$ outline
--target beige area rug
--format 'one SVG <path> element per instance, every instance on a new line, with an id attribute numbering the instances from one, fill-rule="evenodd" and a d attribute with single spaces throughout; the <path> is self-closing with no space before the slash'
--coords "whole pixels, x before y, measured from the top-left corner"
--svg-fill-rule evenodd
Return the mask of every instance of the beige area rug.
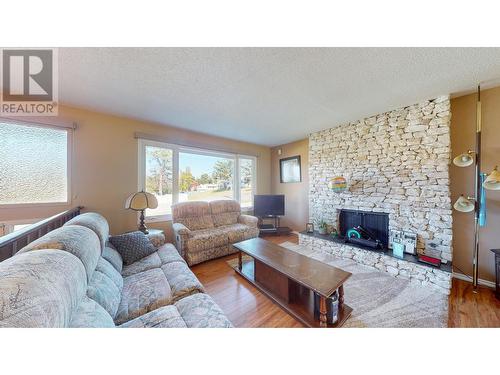
<path id="1" fill-rule="evenodd" d="M 352 273 L 351 277 L 344 283 L 345 302 L 353 308 L 353 313 L 343 327 L 367 327 L 412 328 L 447 327 L 448 317 L 448 296 L 434 289 L 411 283 L 407 280 L 393 277 L 374 268 L 359 264 L 350 259 L 344 259 L 328 254 L 316 251 L 310 248 L 285 241 L 282 246 L 301 254 L 331 265 Z M 239 260 L 233 259 L 227 262 L 232 267 L 236 267 Z M 244 255 L 243 260 L 252 260 L 249 256 Z"/>

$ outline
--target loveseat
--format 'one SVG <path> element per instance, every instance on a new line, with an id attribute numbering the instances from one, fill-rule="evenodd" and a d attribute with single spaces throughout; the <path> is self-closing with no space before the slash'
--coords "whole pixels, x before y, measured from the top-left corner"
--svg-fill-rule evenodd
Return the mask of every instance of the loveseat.
<path id="1" fill-rule="evenodd" d="M 74 218 L 61 227 L 30 243 L 12 257 L 0 263 L 0 327 L 221 327 L 231 327 L 231 323 L 210 296 L 205 293 L 203 287 L 171 243 L 159 247 L 154 253 L 124 267 L 122 257 L 108 242 L 109 228 L 105 218 L 95 213 L 85 213 Z"/>
<path id="2" fill-rule="evenodd" d="M 253 216 L 241 214 L 241 208 L 239 202 L 232 200 L 217 200 L 209 202 L 197 201 L 177 203 L 172 206 L 173 230 L 178 251 L 190 266 L 212 259 L 231 254 L 237 252 L 231 244 L 259 236 L 258 219 Z"/>

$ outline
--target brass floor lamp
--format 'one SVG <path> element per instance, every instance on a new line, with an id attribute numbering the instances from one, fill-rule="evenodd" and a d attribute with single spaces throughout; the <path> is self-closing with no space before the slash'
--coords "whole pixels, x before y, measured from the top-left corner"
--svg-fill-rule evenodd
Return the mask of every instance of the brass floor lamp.
<path id="1" fill-rule="evenodd" d="M 500 190 L 500 173 L 497 167 L 488 175 L 481 173 L 481 131 L 482 127 L 481 106 L 481 92 L 479 85 L 477 91 L 476 116 L 476 139 L 474 151 L 470 150 L 466 153 L 459 155 L 453 159 L 453 164 L 459 167 L 468 167 L 475 163 L 475 193 L 474 197 L 461 195 L 454 204 L 454 208 L 458 211 L 463 212 L 475 212 L 474 237 L 473 260 L 472 280 L 473 282 L 473 291 L 477 293 L 478 280 L 479 244 L 479 229 L 486 224 L 486 208 L 485 189 L 490 190 Z"/>

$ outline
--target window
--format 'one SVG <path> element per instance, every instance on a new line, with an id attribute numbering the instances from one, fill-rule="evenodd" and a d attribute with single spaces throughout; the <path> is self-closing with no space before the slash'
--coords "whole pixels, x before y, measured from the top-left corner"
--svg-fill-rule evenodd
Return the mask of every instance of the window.
<path id="1" fill-rule="evenodd" d="M 209 201 L 221 199 L 234 199 L 234 159 L 230 158 L 183 152 L 179 152 L 179 202 L 200 200 L 205 201 Z"/>
<path id="2" fill-rule="evenodd" d="M 68 162 L 70 146 L 70 138 L 69 129 L 48 127 L 0 120 L 0 205 L 46 204 L 63 203 L 68 203 L 70 195 L 69 190 L 69 173 Z"/>
<path id="3" fill-rule="evenodd" d="M 255 166 L 254 159 L 241 157 L 239 160 L 240 191 L 240 203 L 243 208 L 253 208 L 253 198 L 255 187 Z"/>
<path id="4" fill-rule="evenodd" d="M 158 201 L 158 208 L 148 210 L 147 214 L 151 216 L 157 216 L 165 213 L 170 215 L 173 195 L 173 150 L 167 148 L 145 145 L 145 152 L 146 171 L 145 178 L 145 191 L 146 191 L 155 195 Z"/>
<path id="5" fill-rule="evenodd" d="M 252 209 L 256 183 L 256 157 L 239 155 L 204 150 L 140 139 L 139 144 L 139 189 L 144 189 L 157 197 L 159 205 L 157 209 L 145 211 L 148 221 L 171 219 L 171 207 L 173 203 L 198 200 L 207 201 L 222 199 L 234 199 L 239 201 L 243 209 Z"/>

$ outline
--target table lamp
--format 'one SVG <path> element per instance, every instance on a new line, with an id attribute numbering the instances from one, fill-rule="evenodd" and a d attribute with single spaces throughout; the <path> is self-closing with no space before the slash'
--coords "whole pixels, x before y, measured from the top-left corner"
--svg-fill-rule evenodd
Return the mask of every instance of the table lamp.
<path id="1" fill-rule="evenodd" d="M 158 207 L 158 202 L 156 198 L 153 194 L 147 192 L 142 191 L 131 194 L 127 199 L 125 203 L 125 208 L 141 212 L 140 217 L 140 223 L 138 229 L 145 234 L 148 234 L 148 231 L 144 221 L 145 220 L 144 213 L 145 209 L 149 208 L 153 209 Z"/>

